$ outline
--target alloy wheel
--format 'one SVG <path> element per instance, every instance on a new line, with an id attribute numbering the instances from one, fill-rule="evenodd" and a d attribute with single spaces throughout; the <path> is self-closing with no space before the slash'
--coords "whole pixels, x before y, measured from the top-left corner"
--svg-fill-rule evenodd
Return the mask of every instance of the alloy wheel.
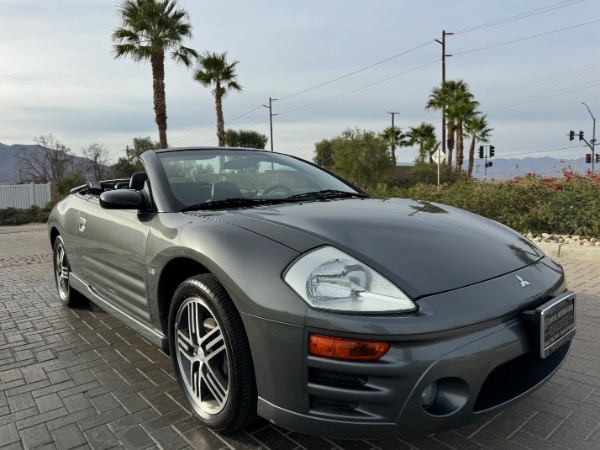
<path id="1" fill-rule="evenodd" d="M 228 352 L 222 330 L 213 314 L 202 299 L 195 297 L 186 300 L 179 309 L 176 319 L 175 327 L 176 331 L 176 357 L 185 386 L 192 401 L 197 408 L 205 414 L 214 415 L 222 411 L 226 405 L 230 390 Z"/>
<path id="2" fill-rule="evenodd" d="M 64 247 L 61 243 L 56 247 L 55 256 L 55 273 L 59 295 L 62 300 L 65 301 L 69 298 L 69 277 L 70 269 L 68 261 Z"/>

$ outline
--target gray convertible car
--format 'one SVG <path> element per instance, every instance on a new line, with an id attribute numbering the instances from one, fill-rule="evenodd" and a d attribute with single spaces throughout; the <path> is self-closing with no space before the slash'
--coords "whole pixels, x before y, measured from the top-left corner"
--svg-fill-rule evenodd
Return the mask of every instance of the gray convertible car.
<path id="1" fill-rule="evenodd" d="M 304 160 L 277 153 L 246 149 L 189 148 L 148 151 L 141 156 L 145 169 L 126 180 L 113 180 L 79 186 L 55 206 L 48 223 L 58 295 L 68 308 L 90 299 L 171 355 L 177 378 L 194 412 L 207 427 L 226 433 L 241 429 L 258 415 L 282 427 L 317 435 L 345 438 L 368 438 L 421 434 L 464 425 L 506 407 L 543 385 L 565 359 L 575 332 L 575 295 L 567 289 L 562 268 L 527 240 L 503 225 L 455 208 L 417 200 L 371 198 L 356 187 Z"/>

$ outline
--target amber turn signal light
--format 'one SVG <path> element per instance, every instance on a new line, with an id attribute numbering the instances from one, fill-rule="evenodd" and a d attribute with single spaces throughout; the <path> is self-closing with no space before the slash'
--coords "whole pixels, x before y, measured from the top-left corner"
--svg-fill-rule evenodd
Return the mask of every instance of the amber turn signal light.
<path id="1" fill-rule="evenodd" d="M 310 355 L 339 359 L 359 361 L 371 361 L 380 359 L 390 349 L 390 344 L 386 342 L 381 342 L 365 340 L 358 340 L 339 338 L 313 334 L 310 336 L 309 345 L 309 351 Z"/>

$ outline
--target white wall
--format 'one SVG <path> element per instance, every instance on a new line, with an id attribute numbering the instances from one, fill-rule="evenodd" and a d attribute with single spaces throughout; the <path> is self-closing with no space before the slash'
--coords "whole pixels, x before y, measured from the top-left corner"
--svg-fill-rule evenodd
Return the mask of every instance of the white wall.
<path id="1" fill-rule="evenodd" d="M 26 209 L 33 205 L 36 205 L 42 207 L 51 200 L 51 189 L 50 182 L 46 184 L 33 184 L 11 185 L 0 185 L 0 209 L 11 207 L 22 209 Z"/>

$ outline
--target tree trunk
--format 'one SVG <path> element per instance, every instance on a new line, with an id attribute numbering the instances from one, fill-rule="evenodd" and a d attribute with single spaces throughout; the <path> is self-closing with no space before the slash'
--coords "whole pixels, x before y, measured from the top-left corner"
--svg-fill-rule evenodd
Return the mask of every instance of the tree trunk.
<path id="1" fill-rule="evenodd" d="M 446 118 L 445 107 L 442 107 L 442 134 L 441 151 L 446 154 Z"/>
<path id="2" fill-rule="evenodd" d="M 164 149 L 168 147 L 166 131 L 167 127 L 166 101 L 165 94 L 165 87 L 164 78 L 165 74 L 164 69 L 164 52 L 160 51 L 156 51 L 151 54 L 151 61 L 153 77 L 153 88 L 154 102 L 155 120 L 158 127 L 160 147 Z"/>
<path id="3" fill-rule="evenodd" d="M 464 160 L 464 143 L 462 125 L 462 120 L 457 120 L 456 135 L 456 171 L 458 172 L 462 171 L 462 167 Z"/>
<path id="4" fill-rule="evenodd" d="M 447 134 L 448 138 L 447 141 L 454 141 L 454 127 L 452 123 L 450 118 L 448 118 Z M 452 166 L 453 148 L 450 146 L 448 146 L 447 153 L 447 164 L 450 169 Z"/>
<path id="5" fill-rule="evenodd" d="M 215 90 L 215 103 L 217 118 L 217 127 L 218 147 L 225 147 L 225 137 L 224 122 L 222 104 L 222 90 L 219 82 L 218 81 Z"/>
<path id="6" fill-rule="evenodd" d="M 470 146 L 469 155 L 468 170 L 468 174 L 470 178 L 472 175 L 474 164 L 474 154 L 476 142 L 475 138 L 473 137 Z"/>

